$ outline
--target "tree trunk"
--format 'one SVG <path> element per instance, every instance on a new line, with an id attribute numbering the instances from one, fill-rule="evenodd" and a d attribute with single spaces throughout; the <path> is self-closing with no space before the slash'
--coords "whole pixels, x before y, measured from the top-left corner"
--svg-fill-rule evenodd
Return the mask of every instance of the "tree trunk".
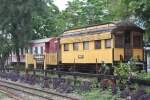
<path id="1" fill-rule="evenodd" d="M 7 58 L 7 56 L 3 56 L 5 57 L 0 58 L 1 70 L 3 72 L 5 72 L 5 68 L 4 65 L 5 67 L 5 62 Z"/>
<path id="2" fill-rule="evenodd" d="M 1 58 L 0 57 L 0 62 L 1 66 L 0 64 L 1 67 L 0 68 L 2 73 L 4 69 L 3 59 Z"/>
<path id="3" fill-rule="evenodd" d="M 15 67 L 17 73 L 18 71 L 19 73 L 19 69 L 20 57 L 19 52 L 19 48 L 16 48 L 16 58 L 17 56 L 16 68 Z"/>

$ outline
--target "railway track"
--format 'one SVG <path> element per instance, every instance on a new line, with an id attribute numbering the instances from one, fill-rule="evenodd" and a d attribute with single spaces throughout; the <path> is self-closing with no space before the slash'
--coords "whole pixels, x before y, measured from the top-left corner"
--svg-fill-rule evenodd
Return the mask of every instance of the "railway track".
<path id="1" fill-rule="evenodd" d="M 77 98 L 66 95 L 50 91 L 48 91 L 44 90 L 31 87 L 19 84 L 13 83 L 15 82 L 11 82 L 4 80 L 0 80 L 0 87 L 1 87 L 0 89 L 5 90 L 3 91 L 10 92 L 11 90 L 12 94 L 16 95 L 18 95 L 13 92 L 19 93 L 19 92 L 24 94 L 32 96 L 38 98 L 40 100 L 80 100 Z M 27 98 L 22 98 L 22 100 L 26 100 L 26 99 Z M 29 97 L 28 99 L 27 100 L 29 100 Z M 30 99 L 31 100 L 32 100 L 34 99 Z"/>

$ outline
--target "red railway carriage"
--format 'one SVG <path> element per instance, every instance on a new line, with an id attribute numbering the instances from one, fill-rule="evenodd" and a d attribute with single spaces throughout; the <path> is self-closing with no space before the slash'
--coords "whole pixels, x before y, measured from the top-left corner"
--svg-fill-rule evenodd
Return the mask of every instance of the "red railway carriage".
<path id="1" fill-rule="evenodd" d="M 48 53 L 53 53 L 57 52 L 58 47 L 58 43 L 57 38 L 51 38 L 50 41 L 45 43 L 45 52 Z"/>
<path id="2" fill-rule="evenodd" d="M 26 60 L 25 58 L 26 64 L 26 68 L 28 68 L 28 65 L 33 64 L 35 69 L 36 69 L 37 64 L 44 64 L 44 67 L 45 69 L 47 65 L 57 65 L 57 54 L 58 46 L 58 42 L 56 37 L 51 37 L 53 38 L 48 38 L 44 39 L 34 40 L 30 42 L 32 44 L 29 44 L 28 48 L 32 48 L 30 52 L 26 53 Z M 43 50 L 40 50 L 41 47 L 43 47 Z"/>

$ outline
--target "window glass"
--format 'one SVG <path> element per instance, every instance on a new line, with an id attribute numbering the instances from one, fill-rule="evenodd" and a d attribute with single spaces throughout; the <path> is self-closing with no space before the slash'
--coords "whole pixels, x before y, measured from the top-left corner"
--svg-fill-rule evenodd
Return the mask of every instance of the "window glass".
<path id="1" fill-rule="evenodd" d="M 32 55 L 33 52 L 32 47 L 30 47 L 30 50 L 29 50 Z"/>
<path id="2" fill-rule="evenodd" d="M 123 40 L 123 35 L 115 35 L 115 47 L 118 48 L 123 48 L 124 46 L 124 40 L 123 42 L 124 38 Z"/>
<path id="3" fill-rule="evenodd" d="M 21 50 L 21 55 L 23 55 L 23 51 L 24 52 L 22 47 Z"/>
<path id="4" fill-rule="evenodd" d="M 41 47 L 41 54 L 43 54 L 43 47 Z"/>
<path id="5" fill-rule="evenodd" d="M 96 40 L 94 41 L 95 49 L 100 49 L 101 47 L 101 40 Z"/>
<path id="6" fill-rule="evenodd" d="M 69 51 L 69 44 L 64 44 L 64 51 Z"/>
<path id="7" fill-rule="evenodd" d="M 38 47 L 35 47 L 35 54 L 38 54 Z"/>
<path id="8" fill-rule="evenodd" d="M 133 47 L 136 48 L 140 48 L 142 45 L 142 40 L 140 36 L 133 36 Z"/>
<path id="9" fill-rule="evenodd" d="M 28 48 L 24 48 L 24 54 L 27 53 L 28 53 Z"/>
<path id="10" fill-rule="evenodd" d="M 14 56 L 16 54 L 14 50 L 13 53 Z"/>
<path id="11" fill-rule="evenodd" d="M 125 43 L 130 43 L 130 35 L 131 35 L 130 31 L 126 31 L 125 34 Z"/>
<path id="12" fill-rule="evenodd" d="M 87 41 L 83 42 L 83 48 L 84 50 L 88 50 L 89 48 L 89 43 L 90 42 Z"/>
<path id="13" fill-rule="evenodd" d="M 73 50 L 77 51 L 79 48 L 79 43 L 73 43 Z"/>
<path id="14" fill-rule="evenodd" d="M 105 39 L 105 46 L 106 48 L 110 48 L 111 46 L 111 39 L 107 39 L 106 41 Z"/>

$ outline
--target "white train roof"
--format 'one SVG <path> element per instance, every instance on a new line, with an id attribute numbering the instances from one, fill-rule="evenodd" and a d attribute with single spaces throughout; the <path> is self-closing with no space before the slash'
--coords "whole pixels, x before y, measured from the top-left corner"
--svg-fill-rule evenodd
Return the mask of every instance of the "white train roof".
<path id="1" fill-rule="evenodd" d="M 54 38 L 52 36 L 51 38 L 47 38 L 34 40 L 31 40 L 30 43 L 43 43 L 48 42 L 52 39 Z"/>

